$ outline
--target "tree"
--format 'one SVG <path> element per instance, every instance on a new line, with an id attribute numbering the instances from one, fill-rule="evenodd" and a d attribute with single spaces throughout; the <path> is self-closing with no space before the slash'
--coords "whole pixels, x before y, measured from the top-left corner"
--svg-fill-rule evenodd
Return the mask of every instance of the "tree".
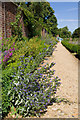
<path id="1" fill-rule="evenodd" d="M 20 5 L 22 10 L 23 10 L 24 14 L 24 21 L 26 26 L 28 27 L 29 31 L 29 37 L 32 37 L 36 35 L 40 35 L 41 33 L 42 28 L 45 28 L 47 32 L 53 34 L 53 36 L 56 36 L 57 34 L 57 29 L 58 31 L 57 24 L 57 20 L 54 14 L 54 10 L 50 7 L 50 3 L 48 2 L 27 2 L 27 4 L 26 4 L 22 2 L 23 3 L 18 4 L 20 3 L 17 4 Z"/>
<path id="2" fill-rule="evenodd" d="M 71 37 L 71 33 L 68 28 L 67 26 L 64 27 L 59 29 L 58 32 L 60 37 L 65 38 L 70 38 Z"/>
<path id="3" fill-rule="evenodd" d="M 80 34 L 79 36 L 80 32 L 80 27 L 76 29 L 75 30 L 72 35 L 72 38 L 79 38 Z"/>

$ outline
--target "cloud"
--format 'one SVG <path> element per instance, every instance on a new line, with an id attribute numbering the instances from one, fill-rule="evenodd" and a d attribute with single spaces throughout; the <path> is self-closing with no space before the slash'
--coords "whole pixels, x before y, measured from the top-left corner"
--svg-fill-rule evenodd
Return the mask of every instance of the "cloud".
<path id="1" fill-rule="evenodd" d="M 70 12 L 71 11 L 79 10 L 78 9 L 78 8 L 73 8 L 66 10 Z"/>
<path id="2" fill-rule="evenodd" d="M 80 21 L 80 20 L 76 19 L 59 19 L 59 22 L 76 22 Z"/>

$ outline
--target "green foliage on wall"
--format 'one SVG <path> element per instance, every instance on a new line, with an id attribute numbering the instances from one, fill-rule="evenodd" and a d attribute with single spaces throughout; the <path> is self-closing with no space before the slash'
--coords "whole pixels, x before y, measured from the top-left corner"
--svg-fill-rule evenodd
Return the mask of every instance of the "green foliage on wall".
<path id="1" fill-rule="evenodd" d="M 34 2 L 36 3 L 32 2 L 28 2 L 27 4 L 23 3 L 18 3 L 18 6 L 19 4 L 24 14 L 24 22 L 26 27 L 28 27 L 29 33 L 29 37 L 32 37 L 37 35 L 40 36 L 41 34 L 42 27 L 43 28 L 45 28 L 49 34 L 50 33 L 54 35 L 52 36 L 56 36 L 57 34 L 57 29 L 58 31 L 57 24 L 57 20 L 54 14 L 54 10 L 51 8 L 49 3 L 47 2 Z"/>

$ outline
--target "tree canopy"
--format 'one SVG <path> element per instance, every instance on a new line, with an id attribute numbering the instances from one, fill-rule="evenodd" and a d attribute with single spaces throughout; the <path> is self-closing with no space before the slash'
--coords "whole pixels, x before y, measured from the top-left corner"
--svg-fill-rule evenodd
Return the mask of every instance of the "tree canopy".
<path id="1" fill-rule="evenodd" d="M 66 25 L 65 27 L 58 29 L 58 33 L 61 38 L 70 38 L 71 37 L 71 33 Z"/>
<path id="2" fill-rule="evenodd" d="M 29 37 L 32 37 L 36 35 L 40 35 L 41 33 L 41 29 L 44 28 L 45 28 L 47 32 L 53 34 L 53 36 L 56 36 L 57 34 L 57 29 L 58 31 L 57 24 L 57 20 L 54 14 L 54 10 L 50 7 L 50 3 L 48 2 L 27 2 L 27 4 L 25 4 L 25 2 L 20 3 L 22 2 L 16 4 L 20 5 L 22 10 L 23 10 L 24 14 L 24 21 L 26 26 L 28 27 L 29 31 Z"/>
<path id="3" fill-rule="evenodd" d="M 80 34 L 79 36 L 80 32 L 80 27 L 76 29 L 75 29 L 72 35 L 72 38 L 79 38 Z"/>

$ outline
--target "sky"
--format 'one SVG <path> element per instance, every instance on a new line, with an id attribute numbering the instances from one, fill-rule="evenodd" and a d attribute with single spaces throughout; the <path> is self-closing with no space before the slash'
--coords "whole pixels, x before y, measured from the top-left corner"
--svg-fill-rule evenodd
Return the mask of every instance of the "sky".
<path id="1" fill-rule="evenodd" d="M 56 13 L 54 13 L 57 19 L 58 27 L 58 28 L 62 28 L 66 26 L 68 27 L 69 31 L 73 32 L 74 30 L 78 28 L 78 2 L 50 2 L 50 6 L 52 7 L 55 12 Z"/>

